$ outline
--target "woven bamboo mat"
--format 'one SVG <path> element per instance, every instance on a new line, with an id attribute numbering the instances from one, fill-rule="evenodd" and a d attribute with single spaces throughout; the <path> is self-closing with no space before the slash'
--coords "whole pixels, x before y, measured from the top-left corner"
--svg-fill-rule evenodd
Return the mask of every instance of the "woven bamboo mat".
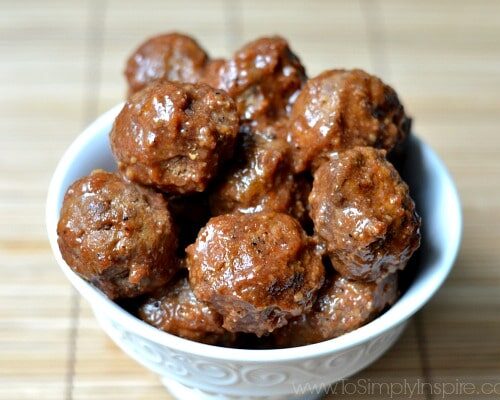
<path id="1" fill-rule="evenodd" d="M 125 90 L 121 73 L 126 55 L 145 37 L 160 31 L 179 30 L 195 35 L 214 55 L 228 55 L 240 44 L 261 34 L 278 33 L 288 38 L 312 76 L 331 66 L 360 67 L 377 74 L 396 87 L 409 112 L 415 117 L 414 130 L 442 156 L 455 178 L 463 201 L 465 224 L 462 250 L 453 272 L 442 289 L 409 326 L 397 344 L 383 358 L 353 378 L 384 382 L 471 382 L 479 389 L 484 383 L 500 381 L 500 82 L 500 1 L 376 1 L 362 0 L 349 2 L 288 0 L 216 1 L 195 0 L 175 3 L 167 0 L 117 1 L 16 0 L 0 2 L 0 291 L 0 399 L 170 399 L 157 378 L 123 354 L 99 329 L 86 303 L 73 292 L 51 256 L 44 229 L 43 210 L 49 177 L 64 149 L 89 121 L 122 99 Z M 427 389 L 412 398 L 441 398 Z M 500 392 L 495 396 L 478 393 L 458 398 L 500 398 Z M 341 398 L 386 398 L 359 394 Z"/>

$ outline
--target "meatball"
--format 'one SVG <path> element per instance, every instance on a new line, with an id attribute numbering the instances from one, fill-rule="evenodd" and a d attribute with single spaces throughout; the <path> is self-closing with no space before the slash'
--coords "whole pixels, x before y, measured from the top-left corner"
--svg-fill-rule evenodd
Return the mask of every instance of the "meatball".
<path id="1" fill-rule="evenodd" d="M 385 151 L 367 147 L 357 147 L 340 153 L 333 153 L 330 160 L 322 164 L 314 175 L 313 187 L 309 199 L 315 232 L 325 243 L 326 250 L 334 267 L 339 273 L 348 278 L 369 281 L 376 281 L 399 269 L 403 269 L 411 256 L 420 245 L 420 219 L 415 210 L 415 205 L 409 194 L 408 186 L 403 182 L 395 169 L 385 158 Z"/>
<path id="2" fill-rule="evenodd" d="M 398 281 L 396 273 L 377 283 L 370 283 L 350 280 L 338 275 L 328 279 L 320 291 L 311 311 L 298 317 L 282 328 L 273 333 L 274 342 L 279 347 L 295 347 L 319 342 L 340 336 L 364 325 L 373 319 L 388 306 L 392 305 L 398 297 Z"/>
<path id="3" fill-rule="evenodd" d="M 183 82 L 194 83 L 198 81 L 205 66 L 208 60 L 208 56 L 195 40 L 187 36 L 176 33 L 169 33 L 156 36 L 145 41 L 129 58 L 126 65 L 125 74 L 129 87 L 129 94 L 132 94 L 142 89 L 153 81 L 162 78 L 171 81 L 179 81 Z"/>
<path id="4" fill-rule="evenodd" d="M 280 126 L 272 125 L 246 126 L 241 135 L 241 140 L 236 152 L 239 156 L 228 171 L 222 177 L 219 184 L 215 188 L 210 197 L 211 210 L 213 215 L 217 215 L 239 211 L 245 213 L 264 211 L 290 212 L 293 202 L 294 178 L 291 172 L 289 148 L 286 142 L 279 138 L 276 133 Z"/>
<path id="5" fill-rule="evenodd" d="M 280 37 L 264 37 L 249 43 L 235 53 L 232 59 L 225 62 L 218 61 L 213 63 L 207 68 L 201 80 L 212 86 L 226 90 L 229 95 L 235 99 L 241 120 L 264 118 L 273 118 L 289 114 L 290 108 L 306 78 L 305 70 L 297 56 L 291 51 L 286 40 Z"/>
<path id="6" fill-rule="evenodd" d="M 221 58 L 216 59 L 212 59 L 207 62 L 199 81 L 210 84 L 211 83 L 213 84 L 212 87 L 216 87 L 220 85 L 218 80 L 221 78 L 220 74 L 226 66 L 228 60 Z"/>
<path id="7" fill-rule="evenodd" d="M 116 119 L 110 135 L 111 147 L 120 169 L 131 181 L 159 188 L 167 192 L 178 194 L 203 191 L 216 173 L 221 163 L 232 155 L 238 128 L 238 118 L 233 100 L 224 93 L 203 84 L 190 84 L 175 82 L 157 81 L 129 98 L 124 107 Z"/>
<path id="8" fill-rule="evenodd" d="M 149 292 L 167 283 L 179 267 L 175 255 L 177 244 L 176 233 L 165 201 L 161 195 L 150 189 L 140 187 L 125 181 L 115 174 L 96 169 L 90 175 L 80 179 L 71 185 L 64 198 L 57 230 L 59 246 L 64 259 L 74 271 L 100 289 L 111 299 L 132 297 Z"/>
<path id="9" fill-rule="evenodd" d="M 138 316 L 147 323 L 159 329 L 184 338 L 208 344 L 217 344 L 228 345 L 235 341 L 235 334 L 230 333 L 222 328 L 222 317 L 209 305 L 198 300 L 191 289 L 187 277 L 182 276 L 172 285 L 168 285 L 155 291 L 151 296 L 143 301 L 138 309 Z"/>
<path id="10" fill-rule="evenodd" d="M 329 152 L 339 151 L 357 146 L 370 146 L 390 150 L 403 141 L 410 129 L 410 120 L 406 115 L 395 91 L 379 79 L 361 70 L 329 70 L 308 81 L 293 106 L 290 118 L 290 141 L 294 151 L 294 168 L 296 172 L 301 172 L 311 167 L 315 169 L 326 159 Z"/>
<path id="11" fill-rule="evenodd" d="M 200 232 L 195 243 L 187 248 L 187 261 L 191 286 L 197 298 L 210 303 L 223 317 L 223 327 L 232 332 L 249 332 L 261 336 L 286 324 L 289 319 L 309 310 L 324 279 L 324 270 L 321 258 L 316 252 L 312 241 L 307 237 L 297 221 L 288 215 L 274 212 L 263 212 L 252 214 L 228 214 L 212 218 Z"/>

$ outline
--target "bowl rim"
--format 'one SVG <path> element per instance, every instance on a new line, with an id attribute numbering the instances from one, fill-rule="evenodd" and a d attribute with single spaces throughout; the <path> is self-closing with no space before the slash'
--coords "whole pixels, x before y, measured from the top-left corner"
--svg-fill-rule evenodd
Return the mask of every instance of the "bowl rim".
<path id="1" fill-rule="evenodd" d="M 133 333 L 163 346 L 196 356 L 224 361 L 235 361 L 253 363 L 279 363 L 284 361 L 308 359 L 330 354 L 343 352 L 373 339 L 403 323 L 424 306 L 440 287 L 450 272 L 456 259 L 461 241 L 463 226 L 460 199 L 455 185 L 447 168 L 431 148 L 415 136 L 412 136 L 424 150 L 434 166 L 439 168 L 442 181 L 446 183 L 450 192 L 451 207 L 455 208 L 456 225 L 450 236 L 444 258 L 439 267 L 426 281 L 417 296 L 407 296 L 408 291 L 386 312 L 369 323 L 344 335 L 318 343 L 292 348 L 257 350 L 221 347 L 196 342 L 173 335 L 155 328 L 140 320 L 120 307 L 73 272 L 63 259 L 58 246 L 56 229 L 59 216 L 58 197 L 68 189 L 62 187 L 67 169 L 83 147 L 95 137 L 103 134 L 104 130 L 108 131 L 116 116 L 124 105 L 120 103 L 97 118 L 71 143 L 58 163 L 49 185 L 46 204 L 46 228 L 52 250 L 57 262 L 65 275 L 82 296 L 89 302 L 94 311 L 107 315 Z"/>

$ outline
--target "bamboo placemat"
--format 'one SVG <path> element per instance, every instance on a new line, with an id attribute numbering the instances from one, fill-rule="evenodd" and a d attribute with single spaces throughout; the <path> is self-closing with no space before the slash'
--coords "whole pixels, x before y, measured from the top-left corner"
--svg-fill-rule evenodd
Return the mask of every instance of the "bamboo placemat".
<path id="1" fill-rule="evenodd" d="M 161 31 L 178 30 L 192 34 L 215 55 L 226 56 L 247 40 L 263 34 L 278 33 L 289 39 L 294 50 L 301 56 L 311 76 L 331 67 L 360 67 L 379 75 L 396 88 L 410 113 L 415 117 L 414 130 L 442 156 L 455 178 L 463 201 L 464 221 L 463 245 L 456 266 L 443 288 L 408 327 L 403 336 L 389 353 L 350 381 L 362 379 L 378 382 L 472 382 L 479 391 L 484 383 L 500 381 L 500 161 L 500 1 L 350 1 L 205 1 L 175 2 L 163 0 L 117 1 L 16 0 L 0 2 L 0 269 L 0 399 L 170 399 L 156 377 L 125 356 L 99 329 L 86 303 L 75 294 L 52 259 L 44 228 L 44 202 L 49 178 L 62 152 L 89 121 L 122 99 L 125 89 L 121 73 L 126 56 L 143 38 Z M 441 398 L 428 388 L 415 398 Z M 500 398 L 482 392 L 458 398 Z M 386 398 L 382 395 L 367 397 L 360 394 L 341 398 Z"/>

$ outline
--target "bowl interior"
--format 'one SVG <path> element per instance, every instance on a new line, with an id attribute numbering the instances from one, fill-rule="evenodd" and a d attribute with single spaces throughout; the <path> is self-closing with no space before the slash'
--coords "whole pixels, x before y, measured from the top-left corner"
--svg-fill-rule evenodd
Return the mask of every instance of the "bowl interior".
<path id="1" fill-rule="evenodd" d="M 410 138 L 407 157 L 402 168 L 402 175 L 408 183 L 422 221 L 422 246 L 407 269 L 413 272 L 412 282 L 397 303 L 381 316 L 368 324 L 352 332 L 337 338 L 316 344 L 295 348 L 292 353 L 287 349 L 265 350 L 251 350 L 222 348 L 189 341 L 160 331 L 144 323 L 126 312 L 72 272 L 62 258 L 57 243 L 56 227 L 65 192 L 71 183 L 95 169 L 115 170 L 116 166 L 109 145 L 108 135 L 115 117 L 122 108 L 121 103 L 98 118 L 74 141 L 62 158 L 56 169 L 49 188 L 46 209 L 46 221 L 49 239 L 55 256 L 64 273 L 76 288 L 92 305 L 135 333 L 166 346 L 181 349 L 188 352 L 221 359 L 236 360 L 241 359 L 257 361 L 281 361 L 341 350 L 359 344 L 390 329 L 406 320 L 425 304 L 441 285 L 451 269 L 459 247 L 462 225 L 459 199 L 453 182 L 443 163 L 427 145 L 414 136 Z"/>

